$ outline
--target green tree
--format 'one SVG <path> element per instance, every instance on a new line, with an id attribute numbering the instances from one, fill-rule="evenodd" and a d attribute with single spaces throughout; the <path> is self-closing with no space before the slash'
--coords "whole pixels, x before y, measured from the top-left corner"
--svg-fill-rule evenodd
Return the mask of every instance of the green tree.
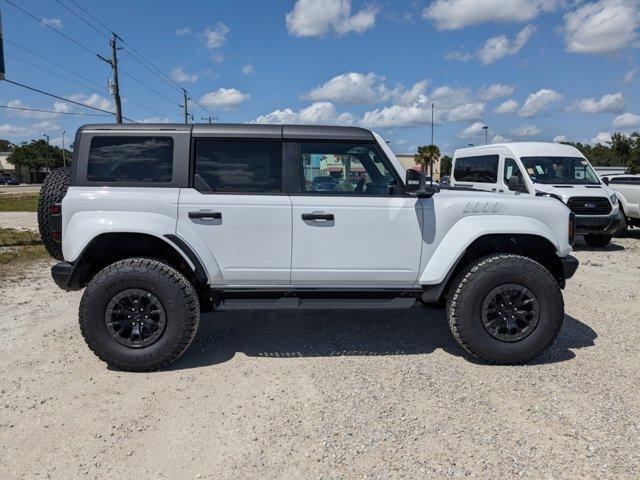
<path id="1" fill-rule="evenodd" d="M 432 165 L 441 155 L 439 148 L 435 145 L 431 144 L 426 146 L 419 146 L 415 155 L 414 153 L 414 161 L 421 166 L 422 173 L 425 173 L 428 167 Z"/>
<path id="2" fill-rule="evenodd" d="M 441 176 L 444 175 L 451 175 L 452 161 L 452 157 L 446 155 L 441 158 L 440 168 Z"/>
<path id="3" fill-rule="evenodd" d="M 23 166 L 35 169 L 43 168 L 53 169 L 63 166 L 63 151 L 61 148 L 47 144 L 46 140 L 32 140 L 30 143 L 24 142 L 18 146 L 15 146 L 12 152 L 7 158 L 8 162 L 18 167 Z M 71 163 L 71 153 L 65 149 L 67 164 Z"/>
<path id="4" fill-rule="evenodd" d="M 0 152 L 6 152 L 11 151 L 14 147 L 14 145 L 10 142 L 9 141 L 4 139 L 0 139 Z"/>

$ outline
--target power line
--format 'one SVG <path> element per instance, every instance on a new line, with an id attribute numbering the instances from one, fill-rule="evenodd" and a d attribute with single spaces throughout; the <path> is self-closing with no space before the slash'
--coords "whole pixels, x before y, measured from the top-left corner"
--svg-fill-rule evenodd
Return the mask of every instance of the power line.
<path id="1" fill-rule="evenodd" d="M 75 11 L 69 7 L 60 0 L 55 0 L 55 1 L 67 10 L 86 24 L 93 29 L 98 33 L 108 39 L 109 38 L 107 34 L 106 34 L 84 18 Z"/>
<path id="2" fill-rule="evenodd" d="M 33 87 L 17 82 L 5 78 L 4 81 L 18 86 L 23 88 L 43 94 L 51 97 L 83 107 L 109 114 L 114 116 L 114 112 L 95 107 L 88 105 L 54 94 Z M 138 123 L 133 120 L 125 117 L 122 117 L 129 121 L 136 123 Z"/>
<path id="3" fill-rule="evenodd" d="M 120 72 L 137 82 L 141 85 L 147 88 L 170 102 L 175 105 L 176 104 L 175 100 L 163 94 L 134 76 L 124 70 L 120 67 Z"/>
<path id="4" fill-rule="evenodd" d="M 76 76 L 93 85 L 100 89 L 104 89 L 104 86 L 97 83 L 92 80 L 77 73 L 42 56 L 16 43 L 9 40 L 5 37 L 3 37 L 4 42 L 5 42 L 38 58 L 58 68 Z"/>
<path id="5" fill-rule="evenodd" d="M 5 55 L 13 58 L 19 61 L 48 73 L 62 79 L 75 84 L 84 88 L 87 88 L 92 91 L 94 90 L 94 87 L 88 85 L 84 83 L 76 81 L 65 76 L 28 61 L 10 53 L 6 51 Z"/>
<path id="6" fill-rule="evenodd" d="M 4 105 L 0 105 L 0 108 L 4 108 L 9 109 L 26 111 L 33 112 L 39 112 L 56 114 L 65 115 L 90 116 L 99 117 L 111 116 L 111 114 L 97 114 L 81 112 L 62 112 L 51 110 L 40 109 L 36 109 L 25 107 L 20 107 Z"/>
<path id="7" fill-rule="evenodd" d="M 25 10 L 21 7 L 17 5 L 11 0 L 4 0 L 8 3 L 20 11 L 24 14 L 30 17 L 40 24 L 58 34 L 70 41 L 79 47 L 87 51 L 93 55 L 95 55 L 94 51 L 85 45 L 81 43 L 57 29 L 45 23 L 34 15 Z"/>
<path id="8" fill-rule="evenodd" d="M 70 1 L 87 15 L 99 24 L 108 31 L 111 32 L 112 30 L 97 18 L 93 15 L 81 5 L 79 4 L 74 0 L 70 0 Z"/>
<path id="9" fill-rule="evenodd" d="M 95 86 L 94 87 L 84 83 L 75 81 L 69 78 L 31 62 L 11 54 L 7 51 L 6 55 L 14 58 L 22 62 L 58 77 L 86 88 L 93 92 L 95 87 L 102 90 L 104 87 L 93 81 L 76 73 L 69 69 L 53 62 L 11 41 L 4 38 L 5 42 L 35 56 L 40 59 L 49 63 L 86 81 Z M 121 97 L 125 100 L 162 117 L 170 117 L 133 99 L 126 97 Z"/>

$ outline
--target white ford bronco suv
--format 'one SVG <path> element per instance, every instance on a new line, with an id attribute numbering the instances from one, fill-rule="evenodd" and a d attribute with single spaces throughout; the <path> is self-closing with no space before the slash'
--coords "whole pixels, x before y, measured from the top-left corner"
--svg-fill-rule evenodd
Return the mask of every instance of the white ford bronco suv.
<path id="1" fill-rule="evenodd" d="M 76 135 L 72 170 L 51 173 L 42 189 L 40 207 L 41 228 L 47 248 L 62 261 L 51 268 L 54 280 L 64 290 L 84 289 L 79 311 L 80 328 L 89 346 L 97 356 L 115 368 L 140 372 L 160 368 L 179 358 L 194 338 L 202 310 L 283 308 L 394 309 L 421 304 L 445 303 L 452 334 L 467 352 L 489 363 L 524 363 L 548 347 L 561 329 L 564 308 L 561 289 L 577 268 L 578 261 L 570 255 L 575 217 L 564 204 L 552 198 L 510 197 L 462 189 L 441 191 L 426 184 L 424 174 L 405 170 L 380 136 L 365 129 L 350 127 L 231 124 L 200 125 L 86 125 Z"/>
<path id="2" fill-rule="evenodd" d="M 457 150 L 454 154 L 452 169 L 451 185 L 472 187 L 476 189 L 487 190 L 503 194 L 549 196 L 565 203 L 576 215 L 576 235 L 581 235 L 590 247 L 601 248 L 605 247 L 610 243 L 612 236 L 620 227 L 623 217 L 619 210 L 618 203 L 615 192 L 602 182 L 586 158 L 573 146 L 555 143 L 535 142 L 516 142 L 479 146 Z"/>

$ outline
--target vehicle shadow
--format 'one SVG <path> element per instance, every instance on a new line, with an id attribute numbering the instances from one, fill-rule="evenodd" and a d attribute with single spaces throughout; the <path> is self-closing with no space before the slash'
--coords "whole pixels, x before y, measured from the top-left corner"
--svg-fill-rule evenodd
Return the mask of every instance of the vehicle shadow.
<path id="1" fill-rule="evenodd" d="M 238 351 L 252 357 L 285 358 L 344 356 L 427 355 L 440 348 L 451 355 L 462 356 L 474 363 L 479 363 L 464 352 L 451 336 L 443 309 L 431 309 L 417 306 L 406 310 L 342 311 L 250 311 L 220 312 L 203 315 L 198 334 L 192 345 L 182 358 L 168 368 L 172 370 L 188 369 L 223 363 L 233 358 Z M 560 335 L 548 351 L 536 360 L 535 364 L 546 364 L 566 361 L 576 357 L 572 350 L 592 346 L 597 335 L 590 327 L 566 314 Z"/>
<path id="2" fill-rule="evenodd" d="M 592 251 L 596 252 L 619 251 L 625 250 L 624 246 L 617 243 L 616 242 L 617 237 L 612 238 L 611 242 L 606 247 L 602 248 L 596 248 L 588 246 L 584 240 L 580 237 L 578 237 L 573 247 L 574 251 Z"/>

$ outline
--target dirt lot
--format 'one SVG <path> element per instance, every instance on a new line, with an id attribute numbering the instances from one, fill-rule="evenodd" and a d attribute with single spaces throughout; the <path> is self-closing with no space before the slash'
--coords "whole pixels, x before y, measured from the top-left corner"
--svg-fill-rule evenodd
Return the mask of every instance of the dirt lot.
<path id="1" fill-rule="evenodd" d="M 0 278 L 0 478 L 431 478 L 454 477 L 509 478 L 639 478 L 640 466 L 640 232 L 624 238 L 616 239 L 607 251 L 590 251 L 578 244 L 576 254 L 583 264 L 565 291 L 567 317 L 557 342 L 536 364 L 520 367 L 495 367 L 474 363 L 465 357 L 449 335 L 442 311 L 417 308 L 407 311 L 352 312 L 222 313 L 204 317 L 196 340 L 186 355 L 169 370 L 145 375 L 110 371 L 86 347 L 77 328 L 77 311 L 81 292 L 64 294 L 50 281 L 48 260 L 36 262 L 18 278 Z"/>

